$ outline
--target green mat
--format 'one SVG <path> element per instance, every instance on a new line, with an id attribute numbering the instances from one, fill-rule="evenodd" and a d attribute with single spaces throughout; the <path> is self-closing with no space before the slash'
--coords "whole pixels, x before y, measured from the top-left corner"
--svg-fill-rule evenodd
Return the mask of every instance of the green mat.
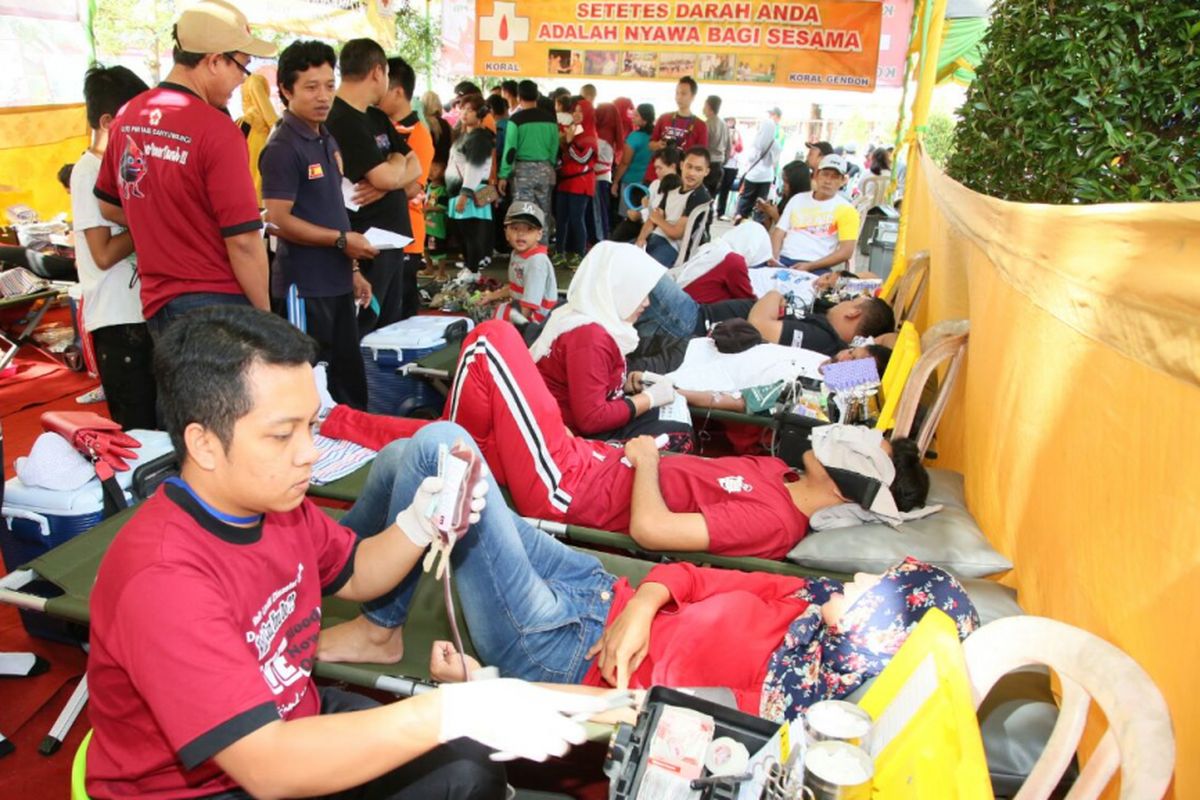
<path id="1" fill-rule="evenodd" d="M 426 575 L 421 578 L 411 608 L 409 620 L 404 629 L 405 656 L 398 664 L 354 664 L 319 662 L 314 670 L 318 676 L 370 688 L 404 692 L 404 682 L 393 680 L 397 675 L 421 681 L 429 680 L 429 658 L 433 641 L 453 639 L 444 603 L 442 585 Z M 22 567 L 34 571 L 39 578 L 57 586 L 64 594 L 46 600 L 44 613 L 86 625 L 90 618 L 88 600 L 101 560 L 117 532 L 133 513 L 131 508 L 102 522 L 87 532 L 72 539 Z M 609 572 L 629 578 L 635 584 L 642 580 L 655 564 L 630 557 L 593 551 Z M 358 604 L 336 598 L 326 598 L 323 604 L 323 628 L 352 619 L 359 614 Z M 465 624 L 459 617 L 466 652 L 476 655 Z M 339 519 L 344 512 L 326 509 L 332 518 Z"/>
<path id="2" fill-rule="evenodd" d="M 312 497 L 341 501 L 351 503 L 355 502 L 362 493 L 371 467 L 367 464 L 341 479 L 322 485 L 310 485 L 307 494 Z"/>

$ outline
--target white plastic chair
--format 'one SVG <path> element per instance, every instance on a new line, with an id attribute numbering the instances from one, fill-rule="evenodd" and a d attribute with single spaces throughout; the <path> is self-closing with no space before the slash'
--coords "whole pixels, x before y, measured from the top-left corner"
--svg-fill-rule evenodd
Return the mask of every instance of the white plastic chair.
<path id="1" fill-rule="evenodd" d="M 919 251 L 909 259 L 904 274 L 892 285 L 892 291 L 884 295 L 883 299 L 892 306 L 898 328 L 906 321 L 913 320 L 919 308 L 929 282 L 930 258 L 930 251 Z"/>
<path id="2" fill-rule="evenodd" d="M 921 457 L 924 458 L 932 442 L 939 424 L 948 404 L 966 356 L 969 336 L 969 321 L 954 321 L 945 327 L 941 336 L 922 337 L 922 353 L 909 374 L 899 401 L 895 416 L 895 425 L 892 438 L 914 437 Z M 928 382 L 943 364 L 948 364 L 941 378 L 935 398 L 929 406 L 919 430 L 914 432 L 913 427 Z"/>
<path id="3" fill-rule="evenodd" d="M 859 194 L 855 200 L 854 205 L 859 214 L 861 219 L 865 218 L 866 212 L 873 208 L 884 204 L 887 196 L 887 190 L 890 180 L 890 176 L 881 176 L 869 175 L 861 179 L 858 186 Z"/>
<path id="4" fill-rule="evenodd" d="M 984 626 L 967 638 L 964 647 L 976 709 L 999 679 L 1010 671 L 1031 665 L 1044 665 L 1058 673 L 1063 695 L 1058 720 L 1046 747 L 1015 800 L 1040 800 L 1051 796 L 1075 753 L 1087 720 L 1090 703 L 1094 700 L 1107 718 L 1109 727 L 1065 799 L 1080 800 L 1099 797 L 1119 769 L 1121 800 L 1160 800 L 1169 786 L 1174 768 L 1175 746 L 1169 711 L 1162 696 L 1150 677 L 1132 658 L 1108 642 L 1084 630 L 1051 619 L 1029 616 L 1006 617 Z"/>

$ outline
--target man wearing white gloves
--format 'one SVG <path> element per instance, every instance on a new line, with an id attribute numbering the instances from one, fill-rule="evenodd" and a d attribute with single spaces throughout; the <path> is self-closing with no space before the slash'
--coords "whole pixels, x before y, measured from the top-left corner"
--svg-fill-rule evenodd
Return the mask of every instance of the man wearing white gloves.
<path id="1" fill-rule="evenodd" d="M 420 471 L 407 471 L 389 487 L 387 515 L 366 540 L 332 521 L 304 497 L 316 455 L 311 431 L 319 406 L 312 368 L 315 344 L 277 316 L 243 307 L 215 305 L 178 320 L 160 339 L 155 357 L 162 411 L 182 466 L 180 476 L 167 482 L 121 529 L 101 565 L 91 600 L 90 717 L 95 732 L 87 756 L 87 791 L 92 797 L 176 797 L 503 798 L 506 784 L 496 756 L 544 759 L 584 740 L 583 728 L 571 717 L 597 708 L 598 698 L 554 691 L 510 679 L 465 683 L 384 706 L 356 694 L 316 685 L 312 677 L 319 644 L 322 594 L 364 602 L 390 591 L 416 566 L 436 532 L 428 516 L 437 489 L 436 463 L 425 458 Z M 484 480 L 472 489 L 468 520 L 477 523 L 487 506 Z"/>

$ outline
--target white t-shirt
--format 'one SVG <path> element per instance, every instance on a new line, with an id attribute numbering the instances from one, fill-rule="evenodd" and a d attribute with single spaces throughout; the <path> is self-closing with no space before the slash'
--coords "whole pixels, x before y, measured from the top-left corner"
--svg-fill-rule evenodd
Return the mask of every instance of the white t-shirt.
<path id="1" fill-rule="evenodd" d="M 125 231 L 124 227 L 111 222 L 102 216 L 98 201 L 92 193 L 102 161 L 89 150 L 81 158 L 72 171 L 70 188 L 75 245 L 76 264 L 84 300 L 83 317 L 86 330 L 91 331 L 107 326 L 144 323 L 135 256 L 131 256 L 102 271 L 96 264 L 88 247 L 84 230 L 106 226 L 114 236 Z"/>
<path id="2" fill-rule="evenodd" d="M 814 198 L 811 191 L 794 195 L 786 205 L 775 227 L 786 232 L 780 256 L 804 262 L 816 261 L 834 253 L 840 241 L 856 240 L 859 232 L 859 215 L 853 205 L 842 195 L 836 194 L 830 199 L 819 201 Z"/>
<path id="3" fill-rule="evenodd" d="M 597 181 L 606 181 L 611 182 L 612 178 L 612 170 L 614 159 L 614 154 L 613 147 L 605 139 L 599 139 L 597 147 L 597 155 L 594 170 Z"/>
<path id="4" fill-rule="evenodd" d="M 705 188 L 701 185 L 686 193 L 680 187 L 667 193 L 663 209 L 667 221 L 674 224 L 690 215 L 697 207 L 709 202 L 710 198 Z M 665 238 L 678 250 L 682 242 L 682 238 L 671 238 L 659 227 L 655 227 L 651 235 L 656 235 Z"/>
<path id="5" fill-rule="evenodd" d="M 760 344 L 740 353 L 720 354 L 711 338 L 701 337 L 690 340 L 683 361 L 679 368 L 666 376 L 680 389 L 694 391 L 736 391 L 783 381 L 793 381 L 799 376 L 820 379 L 820 366 L 830 359 L 824 354 L 793 347 L 769 343 Z"/>

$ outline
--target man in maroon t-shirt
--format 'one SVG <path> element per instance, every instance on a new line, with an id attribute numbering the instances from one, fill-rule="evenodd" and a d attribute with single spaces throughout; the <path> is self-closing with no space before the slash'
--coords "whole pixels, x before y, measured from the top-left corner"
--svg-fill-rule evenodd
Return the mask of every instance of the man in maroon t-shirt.
<path id="1" fill-rule="evenodd" d="M 87 792 L 94 797 L 178 798 L 220 796 L 324 796 L 361 786 L 353 797 L 419 798 L 504 798 L 504 775 L 487 750 L 541 760 L 585 739 L 585 730 L 562 715 L 596 711 L 597 699 L 556 692 L 510 679 L 473 682 L 381 706 L 363 696 L 315 684 L 312 675 L 318 655 L 322 594 L 362 603 L 394 590 L 439 535 L 429 515 L 438 494 L 437 443 L 421 432 L 408 443 L 414 456 L 381 492 L 364 493 L 367 505 L 376 504 L 375 526 L 361 539 L 317 508 L 305 495 L 316 457 L 313 435 L 320 405 L 312 369 L 315 343 L 278 316 L 241 306 L 215 305 L 186 314 L 161 335 L 155 355 L 160 405 L 181 465 L 180 477 L 171 479 L 124 524 L 103 559 L 91 597 L 90 718 L 94 731 L 87 757 Z M 468 525 L 479 523 L 494 483 L 484 480 L 469 488 Z M 474 530 L 468 530 L 458 548 L 472 548 Z"/>
<path id="2" fill-rule="evenodd" d="M 684 76 L 677 84 L 675 95 L 678 111 L 662 114 L 654 125 L 649 146 L 652 153 L 656 153 L 669 146 L 683 153 L 694 147 L 706 147 L 708 143 L 707 125 L 703 119 L 695 116 L 690 109 L 698 90 L 697 82 L 691 76 Z M 648 184 L 655 179 L 652 157 L 644 176 L 644 182 Z"/>
<path id="3" fill-rule="evenodd" d="M 275 45 L 252 37 L 245 15 L 224 0 L 203 0 L 183 12 L 175 27 L 174 65 L 164 82 L 130 101 L 115 120 L 94 191 L 105 217 L 128 227 L 136 244 L 144 316 L 157 337 L 171 320 L 193 308 L 216 303 L 247 303 L 262 309 L 269 309 L 267 258 L 258 203 L 249 168 L 246 140 L 225 109 L 232 92 L 244 81 L 251 56 L 274 56 Z"/>

